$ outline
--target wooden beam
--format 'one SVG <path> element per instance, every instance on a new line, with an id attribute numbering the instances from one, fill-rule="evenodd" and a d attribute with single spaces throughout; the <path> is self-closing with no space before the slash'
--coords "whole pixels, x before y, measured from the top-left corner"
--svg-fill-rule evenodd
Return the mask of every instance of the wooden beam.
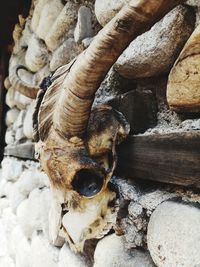
<path id="1" fill-rule="evenodd" d="M 119 146 L 118 151 L 119 160 L 118 161 L 118 166 L 116 174 L 124 176 L 127 178 L 152 180 L 153 181 L 200 188 L 200 131 L 191 131 L 189 132 L 184 132 L 165 134 L 157 134 L 145 136 L 146 135 L 134 136 L 130 136 L 124 143 Z"/>
<path id="2" fill-rule="evenodd" d="M 36 160 L 35 157 L 35 148 L 34 143 L 26 143 L 22 144 L 14 145 L 9 145 L 4 148 L 4 155 L 7 156 L 11 156 L 23 159 Z"/>

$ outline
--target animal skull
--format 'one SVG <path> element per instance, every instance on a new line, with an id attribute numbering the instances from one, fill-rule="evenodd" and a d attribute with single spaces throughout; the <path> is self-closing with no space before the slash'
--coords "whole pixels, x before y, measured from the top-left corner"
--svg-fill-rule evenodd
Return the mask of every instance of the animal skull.
<path id="1" fill-rule="evenodd" d="M 51 187 L 54 194 L 53 208 L 50 213 L 50 233 L 52 240 L 56 241 L 57 236 L 62 235 L 76 251 L 82 251 L 85 239 L 96 238 L 102 235 L 111 228 L 115 218 L 114 214 L 116 210 L 114 206 L 114 202 L 116 195 L 109 186 L 109 182 L 115 168 L 116 162 L 115 146 L 126 137 L 129 131 L 129 127 L 123 115 L 106 106 L 101 106 L 90 112 L 95 93 L 103 79 L 111 67 L 130 42 L 175 6 L 185 0 L 148 0 L 133 0 L 123 7 L 121 11 L 103 28 L 93 40 L 89 47 L 70 63 L 59 68 L 51 78 L 52 83 L 45 93 L 40 91 L 37 96 L 36 110 L 33 116 L 35 135 L 39 143 L 37 144 L 41 165 L 50 178 Z"/>
<path id="2" fill-rule="evenodd" d="M 58 132 L 52 131 L 46 141 L 40 144 L 40 159 L 43 169 L 51 178 L 51 184 L 57 204 L 53 203 L 51 213 L 50 219 L 55 221 L 49 224 L 52 226 L 50 230 L 53 243 L 55 243 L 58 235 L 63 236 L 75 251 L 82 251 L 86 239 L 96 238 L 101 236 L 109 231 L 115 222 L 116 214 L 115 203 L 116 193 L 109 188 L 109 181 L 113 173 L 116 163 L 116 157 L 115 146 L 125 138 L 129 131 L 129 126 L 122 114 L 117 112 L 107 105 L 102 105 L 93 110 L 91 114 L 85 139 L 74 137 L 67 139 L 62 137 Z"/>

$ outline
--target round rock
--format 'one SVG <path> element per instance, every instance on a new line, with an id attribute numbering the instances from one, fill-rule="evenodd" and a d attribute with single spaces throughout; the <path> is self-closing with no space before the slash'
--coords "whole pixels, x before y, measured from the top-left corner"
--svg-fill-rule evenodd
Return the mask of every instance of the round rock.
<path id="1" fill-rule="evenodd" d="M 155 266 L 152 261 L 148 253 L 147 252 L 143 252 L 135 249 L 129 252 L 125 250 L 123 237 L 112 234 L 102 239 L 97 245 L 94 256 L 94 265 L 93 267 L 125 267 L 123 266 L 130 267 L 151 267 Z"/>
<path id="2" fill-rule="evenodd" d="M 149 31 L 144 33 L 134 40 L 119 58 L 114 66 L 115 70 L 117 70 L 123 77 L 132 79 L 137 78 L 149 77 L 156 76 L 169 72 L 185 43 L 190 36 L 193 30 L 195 21 L 194 15 L 188 7 L 178 6 L 170 12 L 161 20 L 154 25 Z"/>
<path id="3" fill-rule="evenodd" d="M 178 203 L 170 201 L 166 201 L 159 205 L 153 213 L 151 217 L 148 225 L 147 240 L 148 248 L 156 266 L 161 267 L 177 266 L 190 267 L 200 266 L 200 255 L 199 251 L 200 245 L 200 211 L 199 207 L 192 206 L 192 204 Z"/>
<path id="4" fill-rule="evenodd" d="M 96 0 L 95 3 L 95 12 L 98 22 L 103 26 L 109 22 L 119 11 L 126 3 L 130 2 L 130 0 L 108 0 L 110 1 L 104 0 Z"/>

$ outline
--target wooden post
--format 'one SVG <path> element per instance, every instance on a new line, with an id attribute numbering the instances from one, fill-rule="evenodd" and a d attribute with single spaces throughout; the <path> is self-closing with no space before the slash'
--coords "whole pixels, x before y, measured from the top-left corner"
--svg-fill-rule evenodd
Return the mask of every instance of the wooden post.
<path id="1" fill-rule="evenodd" d="M 181 132 L 166 134 L 143 135 L 137 136 L 131 136 L 122 144 L 118 147 L 118 166 L 116 174 L 124 176 L 127 178 L 136 179 L 144 179 L 159 182 L 168 183 L 192 187 L 200 188 L 200 131 L 191 131 L 189 132 Z"/>

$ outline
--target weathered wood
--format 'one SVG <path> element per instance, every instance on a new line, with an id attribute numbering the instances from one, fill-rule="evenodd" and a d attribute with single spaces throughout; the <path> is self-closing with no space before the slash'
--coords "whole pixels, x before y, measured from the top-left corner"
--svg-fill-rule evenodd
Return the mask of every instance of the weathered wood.
<path id="1" fill-rule="evenodd" d="M 130 136 L 118 149 L 119 158 L 118 163 L 117 174 L 120 174 L 128 178 L 137 179 L 144 179 L 161 182 L 200 188 L 200 131 L 192 131 L 188 132 L 173 133 L 161 135 L 160 134 L 145 136 Z"/>
<path id="2" fill-rule="evenodd" d="M 157 106 L 156 99 L 152 92 L 150 90 L 144 91 L 133 90 L 129 92 L 118 96 L 108 101 L 107 103 L 117 110 L 123 113 L 130 125 L 130 131 L 132 134 L 143 133 L 146 129 L 151 128 L 155 126 L 157 122 Z"/>
<path id="3" fill-rule="evenodd" d="M 26 144 L 13 145 L 9 145 L 5 147 L 4 151 L 4 155 L 7 156 L 11 156 L 24 159 L 36 160 L 35 157 L 35 150 L 34 143 L 24 143 Z"/>

